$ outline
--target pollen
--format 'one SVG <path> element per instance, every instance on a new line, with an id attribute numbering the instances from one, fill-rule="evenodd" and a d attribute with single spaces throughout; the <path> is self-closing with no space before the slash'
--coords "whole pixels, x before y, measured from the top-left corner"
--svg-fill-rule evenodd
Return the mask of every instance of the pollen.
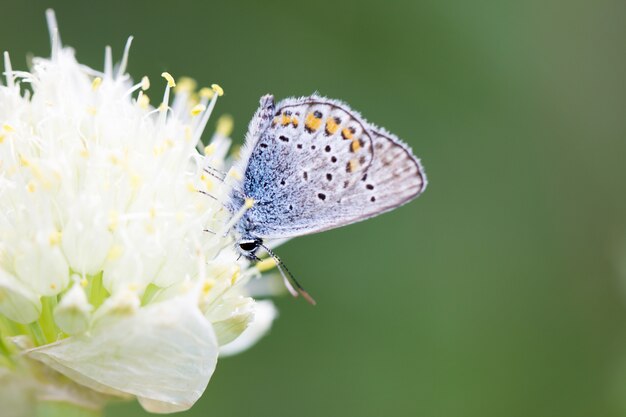
<path id="1" fill-rule="evenodd" d="M 141 80 L 141 89 L 144 91 L 150 88 L 150 81 L 148 77 L 147 76 L 143 76 Z"/>
<path id="2" fill-rule="evenodd" d="M 232 116 L 226 114 L 221 116 L 220 116 L 217 122 L 217 133 L 228 138 L 231 134 L 233 129 L 234 123 Z"/>
<path id="3" fill-rule="evenodd" d="M 246 209 L 248 209 L 252 208 L 255 202 L 256 201 L 252 198 L 246 198 L 245 201 L 244 205 Z"/>
<path id="4" fill-rule="evenodd" d="M 232 178 L 238 181 L 242 179 L 242 174 L 234 167 L 232 167 L 229 171 L 227 175 Z"/>
<path id="5" fill-rule="evenodd" d="M 205 296 L 209 294 L 210 290 L 211 291 L 215 284 L 216 283 L 212 280 L 206 279 L 208 280 L 205 280 L 202 286 L 202 292 Z"/>
<path id="6" fill-rule="evenodd" d="M 114 261 L 118 259 L 122 256 L 123 252 L 123 250 L 122 246 L 118 245 L 112 245 L 107 255 L 107 260 Z"/>
<path id="7" fill-rule="evenodd" d="M 31 193 L 34 193 L 36 191 L 36 187 L 35 183 L 31 180 L 31 182 L 30 180 L 26 186 L 27 191 Z"/>
<path id="8" fill-rule="evenodd" d="M 141 109 L 147 109 L 149 105 L 150 101 L 149 97 L 148 95 L 143 93 L 144 92 L 140 92 L 137 99 L 137 103 Z"/>
<path id="9" fill-rule="evenodd" d="M 49 242 L 50 246 L 54 246 L 58 245 L 61 241 L 62 233 L 59 231 L 55 231 L 51 233 L 49 237 Z"/>
<path id="10" fill-rule="evenodd" d="M 256 263 L 256 267 L 259 271 L 260 272 L 265 272 L 272 269 L 276 267 L 277 264 L 275 259 L 271 257 L 264 259 L 261 261 Z"/>
<path id="11" fill-rule="evenodd" d="M 209 156 L 213 154 L 215 151 L 217 146 L 216 143 L 211 143 L 204 148 L 204 152 L 205 156 Z"/>
<path id="12" fill-rule="evenodd" d="M 6 123 L 4 123 L 2 127 L 5 132 L 13 132 L 16 130 L 10 124 Z"/>
<path id="13" fill-rule="evenodd" d="M 117 228 L 119 224 L 119 212 L 113 210 L 109 212 L 108 219 L 108 227 L 109 231 L 115 231 Z"/>
<path id="14" fill-rule="evenodd" d="M 210 99 L 214 96 L 215 92 L 211 88 L 205 87 L 204 87 L 200 89 L 199 94 L 201 98 Z"/>
<path id="15" fill-rule="evenodd" d="M 161 75 L 165 80 L 166 78 L 167 83 L 170 88 L 176 87 L 176 84 L 174 79 L 171 75 L 171 74 L 167 72 L 163 72 Z"/>
<path id="16" fill-rule="evenodd" d="M 30 161 L 22 155 L 20 153 L 19 158 L 19 163 L 23 166 L 28 167 L 30 165 Z"/>
<path id="17" fill-rule="evenodd" d="M 130 184 L 133 189 L 136 190 L 140 187 L 143 181 L 141 176 L 137 174 L 132 174 L 130 178 Z"/>
<path id="18" fill-rule="evenodd" d="M 192 116 L 196 116 L 200 114 L 206 110 L 206 106 L 202 104 L 196 104 L 191 110 L 191 114 Z"/>
<path id="19" fill-rule="evenodd" d="M 211 88 L 214 92 L 218 94 L 218 96 L 223 96 L 224 94 L 224 90 L 217 84 L 213 84 L 212 83 Z"/>
<path id="20" fill-rule="evenodd" d="M 176 93 L 181 92 L 187 92 L 189 93 L 193 91 L 197 88 L 197 83 L 193 78 L 189 77 L 181 77 L 178 81 L 175 91 Z"/>
<path id="21" fill-rule="evenodd" d="M 92 84 L 91 86 L 93 91 L 95 91 L 99 88 L 102 83 L 102 79 L 101 77 L 97 77 L 93 79 Z"/>
<path id="22" fill-rule="evenodd" d="M 234 285 L 237 281 L 241 275 L 240 273 L 240 269 L 238 267 L 237 269 L 233 274 L 231 278 L 231 285 Z"/>

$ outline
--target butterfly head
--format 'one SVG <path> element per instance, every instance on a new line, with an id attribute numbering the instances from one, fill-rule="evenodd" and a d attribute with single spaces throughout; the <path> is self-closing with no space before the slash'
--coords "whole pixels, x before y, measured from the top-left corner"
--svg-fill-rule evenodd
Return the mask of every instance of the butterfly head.
<path id="1" fill-rule="evenodd" d="M 240 254 L 248 259 L 253 260 L 258 260 L 256 254 L 263 242 L 260 238 L 242 237 L 237 241 L 236 246 Z"/>

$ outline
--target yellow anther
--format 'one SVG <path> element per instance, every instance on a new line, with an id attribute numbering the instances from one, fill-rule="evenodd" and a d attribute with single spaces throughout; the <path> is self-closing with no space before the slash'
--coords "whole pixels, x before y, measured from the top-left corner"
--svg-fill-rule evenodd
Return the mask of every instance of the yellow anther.
<path id="1" fill-rule="evenodd" d="M 102 78 L 101 77 L 97 77 L 93 79 L 92 84 L 92 90 L 95 91 L 99 88 L 102 82 Z"/>
<path id="2" fill-rule="evenodd" d="M 200 88 L 199 94 L 201 98 L 211 99 L 215 93 L 212 89 L 205 87 L 201 89 Z"/>
<path id="3" fill-rule="evenodd" d="M 95 116 L 97 114 L 97 110 L 96 107 L 92 106 L 88 106 L 86 110 L 88 114 L 92 115 L 90 116 Z"/>
<path id="4" fill-rule="evenodd" d="M 149 97 L 145 94 L 142 92 L 140 92 L 138 98 L 137 97 L 137 102 L 140 108 L 145 109 L 147 109 L 149 105 L 150 101 Z"/>
<path id="5" fill-rule="evenodd" d="M 172 88 L 176 86 L 176 84 L 173 77 L 168 72 L 164 72 L 160 75 L 165 79 L 166 79 L 169 87 Z"/>
<path id="6" fill-rule="evenodd" d="M 86 149 L 84 148 L 80 150 L 79 155 L 84 158 L 88 158 L 89 156 L 89 151 Z"/>
<path id="7" fill-rule="evenodd" d="M 208 295 L 208 294 L 214 286 L 215 284 L 216 283 L 212 280 L 207 280 L 203 283 L 202 288 L 202 292 L 204 295 Z"/>
<path id="8" fill-rule="evenodd" d="M 187 183 L 186 186 L 188 190 L 188 191 L 193 192 L 197 192 L 197 190 L 194 184 L 191 181 Z"/>
<path id="9" fill-rule="evenodd" d="M 246 209 L 248 209 L 252 208 L 255 202 L 256 201 L 252 198 L 246 198 L 245 201 L 244 205 Z"/>
<path id="10" fill-rule="evenodd" d="M 261 261 L 256 263 L 256 267 L 260 272 L 264 272 L 273 269 L 277 264 L 274 258 L 269 257 Z"/>
<path id="11" fill-rule="evenodd" d="M 217 84 L 213 84 L 212 83 L 211 88 L 214 92 L 218 94 L 218 96 L 223 96 L 224 94 L 224 90 Z"/>
<path id="12" fill-rule="evenodd" d="M 30 165 L 30 161 L 20 154 L 19 157 L 19 161 L 22 166 L 28 167 Z"/>
<path id="13" fill-rule="evenodd" d="M 204 148 L 204 152 L 205 156 L 209 156 L 213 154 L 215 152 L 216 148 L 217 147 L 215 143 L 212 143 L 210 144 Z"/>
<path id="14" fill-rule="evenodd" d="M 112 245 L 107 255 L 107 260 L 113 261 L 118 259 L 122 256 L 123 252 L 123 247 L 119 245 Z"/>
<path id="15" fill-rule="evenodd" d="M 228 176 L 238 181 L 242 179 L 242 174 L 234 167 L 232 167 L 228 172 Z"/>
<path id="16" fill-rule="evenodd" d="M 197 82 L 192 78 L 188 77 L 181 77 L 178 81 L 176 87 L 175 92 L 191 92 L 195 90 L 197 86 Z"/>
<path id="17" fill-rule="evenodd" d="M 147 222 L 145 228 L 146 233 L 150 234 L 154 234 L 155 230 L 155 227 L 153 223 L 151 222 Z"/>
<path id="18" fill-rule="evenodd" d="M 201 104 L 196 104 L 191 110 L 191 114 L 192 116 L 196 116 L 202 113 L 206 108 L 207 107 Z"/>
<path id="19" fill-rule="evenodd" d="M 231 285 L 233 285 L 236 283 L 240 276 L 240 270 L 238 267 L 237 269 L 233 274 L 231 278 Z"/>
<path id="20" fill-rule="evenodd" d="M 36 187 L 33 181 L 31 181 L 33 180 L 29 181 L 26 187 L 26 188 L 28 192 L 33 193 L 36 191 Z"/>
<path id="21" fill-rule="evenodd" d="M 163 112 L 167 110 L 168 106 L 164 103 L 163 102 L 159 105 L 158 110 L 161 112 Z"/>
<path id="22" fill-rule="evenodd" d="M 13 132 L 15 129 L 10 124 L 6 123 L 4 123 L 2 127 L 4 131 L 9 132 Z"/>
<path id="23" fill-rule="evenodd" d="M 132 174 L 130 180 L 131 187 L 135 190 L 139 188 L 141 186 L 142 182 L 142 178 L 141 176 L 137 174 Z"/>
<path id="24" fill-rule="evenodd" d="M 153 206 L 151 209 L 150 207 L 149 214 L 151 219 L 154 219 L 156 216 L 156 210 Z"/>
<path id="25" fill-rule="evenodd" d="M 54 231 L 50 234 L 49 239 L 49 244 L 52 246 L 58 245 L 61 241 L 62 233 L 59 231 Z"/>
<path id="26" fill-rule="evenodd" d="M 89 282 L 88 281 L 86 278 L 82 278 L 80 281 L 80 285 L 84 288 L 86 288 L 87 287 Z"/>
<path id="27" fill-rule="evenodd" d="M 214 187 L 214 183 L 213 182 L 209 177 L 205 176 L 204 175 L 203 181 L 205 185 L 205 187 L 208 192 L 212 191 Z"/>
<path id="28" fill-rule="evenodd" d="M 221 116 L 220 116 L 217 122 L 217 133 L 223 136 L 227 137 L 231 135 L 233 128 L 234 122 L 232 116 L 226 114 Z"/>
<path id="29" fill-rule="evenodd" d="M 116 211 L 112 210 L 109 212 L 108 221 L 108 228 L 110 231 L 114 231 L 117 229 L 119 222 L 119 213 Z"/>
<path id="30" fill-rule="evenodd" d="M 1 134 L 0 135 L 0 143 L 3 143 L 5 138 L 5 135 Z"/>
<path id="31" fill-rule="evenodd" d="M 144 91 L 150 88 L 150 81 L 148 77 L 147 76 L 143 76 L 141 82 L 141 89 Z"/>
<path id="32" fill-rule="evenodd" d="M 57 287 L 58 286 L 54 283 L 52 283 L 51 282 L 50 287 L 51 290 L 55 290 Z"/>

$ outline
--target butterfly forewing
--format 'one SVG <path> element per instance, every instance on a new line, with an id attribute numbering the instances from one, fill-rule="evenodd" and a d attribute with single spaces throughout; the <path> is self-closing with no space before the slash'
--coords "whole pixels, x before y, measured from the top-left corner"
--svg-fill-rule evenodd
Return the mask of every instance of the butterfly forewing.
<path id="1" fill-rule="evenodd" d="M 365 219 L 403 204 L 418 195 L 424 189 L 425 179 L 421 166 L 408 148 L 392 135 L 370 125 L 345 104 L 316 96 L 284 100 L 277 105 L 273 118 L 264 130 L 259 132 L 246 166 L 243 182 L 243 193 L 257 202 L 245 216 L 254 227 L 254 234 L 261 238 L 277 238 L 297 236 L 329 229 Z"/>

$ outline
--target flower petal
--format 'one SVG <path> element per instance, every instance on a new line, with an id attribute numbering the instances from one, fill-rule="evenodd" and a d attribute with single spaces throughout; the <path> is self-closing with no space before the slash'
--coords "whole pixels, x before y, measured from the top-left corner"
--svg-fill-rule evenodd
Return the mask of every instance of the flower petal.
<path id="1" fill-rule="evenodd" d="M 246 297 L 238 296 L 224 299 L 219 305 L 208 313 L 207 317 L 211 322 L 217 336 L 219 345 L 221 346 L 233 341 L 245 331 L 254 319 L 255 311 L 255 302 L 252 298 Z"/>
<path id="2" fill-rule="evenodd" d="M 0 268 L 0 312 L 10 319 L 20 323 L 29 323 L 34 321 L 39 317 L 42 307 L 40 299 L 28 288 L 16 279 L 17 278 Z"/>
<path id="3" fill-rule="evenodd" d="M 59 342 L 30 350 L 29 355 L 73 379 L 77 382 L 100 392 L 111 394 L 122 393 L 137 396 L 146 410 L 153 412 L 183 411 L 191 407 L 204 391 L 215 368 L 218 354 L 217 340 L 210 324 L 203 316 L 195 304 L 186 297 L 179 297 L 142 308 L 132 316 L 112 323 L 108 322 L 93 329 L 88 335 L 74 336 Z"/>
<path id="4" fill-rule="evenodd" d="M 220 347 L 220 356 L 232 356 L 246 350 L 254 344 L 268 332 L 274 320 L 278 316 L 278 311 L 272 302 L 267 300 L 256 301 L 254 319 L 243 333 L 233 341 L 225 345 Z"/>
<path id="5" fill-rule="evenodd" d="M 88 301 L 85 292 L 79 283 L 75 283 L 54 310 L 54 318 L 57 325 L 66 333 L 71 335 L 79 333 L 87 329 L 90 318 L 90 313 L 93 307 Z"/>

